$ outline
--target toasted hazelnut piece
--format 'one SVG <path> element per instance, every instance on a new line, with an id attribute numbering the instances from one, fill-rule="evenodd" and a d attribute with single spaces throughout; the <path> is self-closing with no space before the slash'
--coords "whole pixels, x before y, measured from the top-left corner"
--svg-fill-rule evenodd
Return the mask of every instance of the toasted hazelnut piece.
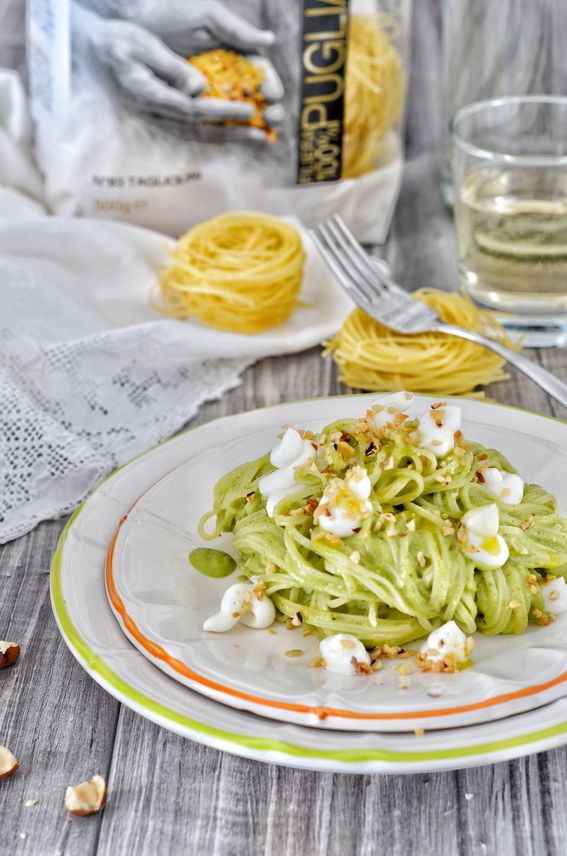
<path id="1" fill-rule="evenodd" d="M 16 643 L 12 642 L 0 641 L 0 670 L 8 667 L 14 664 L 17 660 L 20 654 L 20 648 Z"/>
<path id="2" fill-rule="evenodd" d="M 19 762 L 11 752 L 5 747 L 0 746 L 0 780 L 9 777 L 15 773 L 19 766 Z"/>
<path id="3" fill-rule="evenodd" d="M 91 780 L 83 782 L 76 786 L 67 788 L 65 794 L 65 809 L 74 816 L 88 816 L 98 812 L 104 807 L 106 798 L 106 784 L 103 778 L 96 774 Z"/>

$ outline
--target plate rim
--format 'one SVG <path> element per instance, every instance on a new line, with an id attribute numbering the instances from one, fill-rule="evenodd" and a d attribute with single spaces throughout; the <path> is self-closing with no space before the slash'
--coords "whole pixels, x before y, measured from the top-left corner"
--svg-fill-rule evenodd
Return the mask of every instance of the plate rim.
<path id="1" fill-rule="evenodd" d="M 282 760 L 293 765 L 294 758 L 331 763 L 338 762 L 345 765 L 345 772 L 353 771 L 353 767 L 375 763 L 387 765 L 422 764 L 479 757 L 480 763 L 491 763 L 490 755 L 519 747 L 530 747 L 533 752 L 537 751 L 537 744 L 549 740 L 556 741 L 551 745 L 560 745 L 563 741 L 559 739 L 567 733 L 567 720 L 523 734 L 473 745 L 431 750 L 396 751 L 385 749 L 313 749 L 273 738 L 253 737 L 209 725 L 172 709 L 146 696 L 114 672 L 79 634 L 68 611 L 63 594 L 61 577 L 63 557 L 69 534 L 88 501 L 88 498 L 73 513 L 61 533 L 51 562 L 50 591 L 53 612 L 64 641 L 75 658 L 101 686 L 129 707 L 161 725 L 175 730 L 175 726 L 189 729 L 199 741 L 207 743 L 207 737 L 224 744 L 215 748 L 228 748 L 227 743 L 237 754 L 248 755 L 253 752 L 258 760 Z M 89 495 L 93 496 L 106 483 L 131 464 L 150 454 L 158 448 L 202 427 L 198 425 L 185 430 L 134 457 L 105 478 Z M 497 402 L 467 399 L 549 420 L 567 426 L 567 421 L 556 417 Z M 340 396 L 319 396 L 307 399 L 301 399 L 253 409 L 247 413 L 283 408 L 295 404 L 338 398 L 353 398 L 352 394 Z M 358 394 L 362 398 L 381 394 L 372 392 Z M 209 422 L 216 422 L 232 417 L 222 416 Z M 467 397 L 446 396 L 457 401 Z M 364 766 L 361 772 L 369 771 Z"/>

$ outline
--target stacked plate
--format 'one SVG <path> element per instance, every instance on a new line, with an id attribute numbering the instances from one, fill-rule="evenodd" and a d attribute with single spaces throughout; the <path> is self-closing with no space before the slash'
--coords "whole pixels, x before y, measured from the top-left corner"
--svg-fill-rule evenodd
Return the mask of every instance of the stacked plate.
<path id="1" fill-rule="evenodd" d="M 399 661 L 388 661 L 383 671 L 369 677 L 335 675 L 310 665 L 318 650 L 316 638 L 278 624 L 268 630 L 253 630 L 240 625 L 224 635 L 202 632 L 203 619 L 216 612 L 228 580 L 209 578 L 194 571 L 186 558 L 193 547 L 201 545 L 196 522 L 211 507 L 213 483 L 231 468 L 270 449 L 284 424 L 318 430 L 333 420 L 363 413 L 368 403 L 364 396 L 349 396 L 294 403 L 224 418 L 187 432 L 137 458 L 102 484 L 73 516 L 62 535 L 52 566 L 52 603 L 58 625 L 72 653 L 95 680 L 120 701 L 158 724 L 205 744 L 251 758 L 312 769 L 345 772 L 409 772 L 458 768 L 513 758 L 567 743 L 567 613 L 547 627 L 532 627 L 522 636 L 488 638 L 477 633 L 474 668 L 452 675 L 415 672 L 400 676 Z M 567 512 L 567 424 L 511 408 L 460 398 L 465 435 L 503 452 L 528 481 L 537 481 L 557 497 L 562 510 Z M 431 399 L 419 397 L 417 403 L 423 408 Z"/>

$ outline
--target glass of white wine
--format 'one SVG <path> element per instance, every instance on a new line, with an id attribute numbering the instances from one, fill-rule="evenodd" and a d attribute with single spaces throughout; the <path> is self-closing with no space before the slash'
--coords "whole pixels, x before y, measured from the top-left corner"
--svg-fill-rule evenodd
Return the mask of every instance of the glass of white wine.
<path id="1" fill-rule="evenodd" d="M 451 122 L 453 179 L 455 194 L 455 214 L 461 282 L 476 302 L 503 312 L 501 320 L 512 331 L 520 333 L 526 346 L 567 345 L 567 97 L 543 95 L 501 98 L 479 102 L 460 108 Z"/>

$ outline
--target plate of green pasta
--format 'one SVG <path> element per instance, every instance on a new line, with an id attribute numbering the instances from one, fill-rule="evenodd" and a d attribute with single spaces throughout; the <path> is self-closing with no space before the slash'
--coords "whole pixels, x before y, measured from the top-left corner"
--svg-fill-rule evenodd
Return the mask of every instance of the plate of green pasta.
<path id="1" fill-rule="evenodd" d="M 402 392 L 383 396 L 351 396 L 292 403 L 218 420 L 186 434 L 187 460 L 142 495 L 116 529 L 106 560 L 106 587 L 111 608 L 128 638 L 151 662 L 190 689 L 237 708 L 286 722 L 337 730 L 418 731 L 486 722 L 538 707 L 564 695 L 567 688 L 567 465 L 567 425 L 559 421 L 478 400 L 433 398 Z"/>

